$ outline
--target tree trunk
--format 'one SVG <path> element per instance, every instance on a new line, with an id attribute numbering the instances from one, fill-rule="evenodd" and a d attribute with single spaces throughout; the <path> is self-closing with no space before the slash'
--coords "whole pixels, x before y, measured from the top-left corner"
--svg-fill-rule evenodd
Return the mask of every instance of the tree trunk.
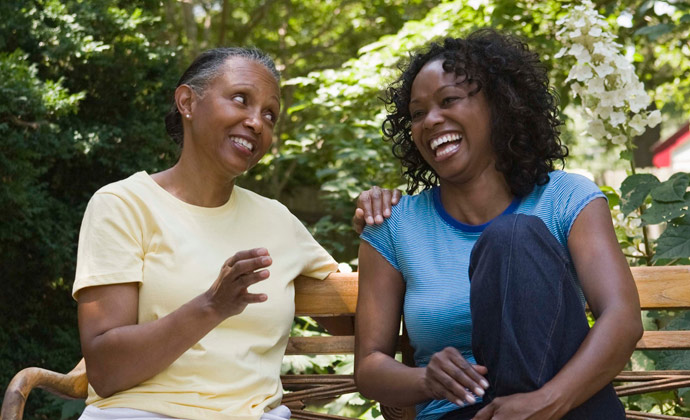
<path id="1" fill-rule="evenodd" d="M 194 7 L 190 0 L 183 0 L 182 3 L 182 7 L 184 20 L 184 24 L 185 32 L 187 37 L 188 43 L 192 57 L 195 57 L 198 53 L 198 41 L 197 26 L 193 10 Z"/>
<path id="2" fill-rule="evenodd" d="M 219 30 L 218 41 L 218 46 L 224 46 L 225 42 L 226 30 L 227 20 L 227 16 L 229 12 L 229 7 L 228 0 L 223 0 L 222 3 L 221 17 Z"/>
<path id="3" fill-rule="evenodd" d="M 169 28 L 167 32 L 167 37 L 169 42 L 174 46 L 179 45 L 179 37 L 180 29 L 175 2 L 177 0 L 166 0 L 164 3 L 166 21 L 168 22 Z"/>

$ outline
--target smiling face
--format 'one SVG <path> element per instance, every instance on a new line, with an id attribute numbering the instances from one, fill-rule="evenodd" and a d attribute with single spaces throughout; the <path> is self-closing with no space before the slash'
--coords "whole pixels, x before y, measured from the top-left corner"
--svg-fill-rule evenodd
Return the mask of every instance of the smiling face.
<path id="1" fill-rule="evenodd" d="M 495 155 L 491 143 L 491 110 L 482 90 L 475 92 L 477 86 L 468 82 L 454 73 L 444 71 L 442 58 L 427 63 L 416 76 L 412 85 L 409 108 L 411 119 L 411 132 L 414 143 L 424 159 L 434 170 L 442 181 L 465 182 L 487 170 L 495 172 Z"/>
<path id="2" fill-rule="evenodd" d="M 225 62 L 219 75 L 212 80 L 201 95 L 191 92 L 190 99 L 191 117 L 185 127 L 185 139 L 183 153 L 193 154 L 205 169 L 210 169 L 232 180 L 255 165 L 268 150 L 272 142 L 273 128 L 280 110 L 279 89 L 277 81 L 265 66 L 256 61 L 240 57 L 231 57 Z"/>

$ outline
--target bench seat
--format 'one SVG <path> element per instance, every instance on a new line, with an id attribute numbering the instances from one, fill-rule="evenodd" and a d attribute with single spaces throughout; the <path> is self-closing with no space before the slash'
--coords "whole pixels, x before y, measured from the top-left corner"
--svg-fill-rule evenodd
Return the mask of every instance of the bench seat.
<path id="1" fill-rule="evenodd" d="M 357 273 L 334 273 L 325 282 L 300 276 L 295 281 L 295 291 L 296 315 L 318 317 L 353 316 L 356 308 L 358 285 Z M 41 388 L 65 398 L 86 398 L 87 382 L 83 358 L 69 374 L 62 374 L 35 367 L 25 369 L 18 373 L 10 383 L 6 391 L 0 416 L 0 420 L 21 420 L 26 400 L 32 389 Z M 690 309 L 690 266 L 673 266 L 669 267 L 633 267 L 632 271 L 640 296 L 642 310 L 662 309 L 667 310 Z M 343 417 L 308 411 L 304 409 L 307 401 L 332 398 L 357 391 L 352 375 L 283 375 L 282 379 L 285 390 L 283 403 L 292 409 L 293 418 L 305 420 L 335 420 Z M 690 371 L 677 371 L 622 371 L 615 380 L 618 396 L 626 396 L 690 386 Z M 286 351 L 288 355 L 349 354 L 354 353 L 354 336 L 316 336 L 312 337 L 291 337 Z M 690 331 L 645 331 L 637 346 L 637 350 L 690 350 Z M 414 418 L 414 408 L 380 407 L 386 420 L 405 420 Z M 627 418 L 637 420 L 684 419 L 680 417 L 630 411 L 626 411 Z M 403 336 L 399 342 L 399 348 L 404 353 L 410 350 Z"/>

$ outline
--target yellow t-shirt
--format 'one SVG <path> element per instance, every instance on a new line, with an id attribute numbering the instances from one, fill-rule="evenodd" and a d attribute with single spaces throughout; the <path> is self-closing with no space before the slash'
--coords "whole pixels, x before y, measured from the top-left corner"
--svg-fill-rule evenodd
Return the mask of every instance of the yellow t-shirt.
<path id="1" fill-rule="evenodd" d="M 138 324 L 161 318 L 208 289 L 216 279 L 224 262 L 238 251 L 259 247 L 266 247 L 273 260 L 269 278 L 249 287 L 250 293 L 267 293 L 268 301 L 249 305 L 241 314 L 228 318 L 183 354 L 164 371 L 132 388 L 104 399 L 98 396 L 90 385 L 87 403 L 100 408 L 129 407 L 186 419 L 258 419 L 266 406 L 275 406 L 281 398 L 280 368 L 294 314 L 294 288 L 292 280 L 299 274 L 322 279 L 338 268 L 336 262 L 311 236 L 302 224 L 280 203 L 235 186 L 228 202 L 221 207 L 207 208 L 190 205 L 176 198 L 161 187 L 146 172 L 139 172 L 126 179 L 103 187 L 90 200 L 84 216 L 80 233 L 77 266 L 73 294 L 75 298 L 80 289 L 91 286 L 132 282 L 139 282 Z"/>

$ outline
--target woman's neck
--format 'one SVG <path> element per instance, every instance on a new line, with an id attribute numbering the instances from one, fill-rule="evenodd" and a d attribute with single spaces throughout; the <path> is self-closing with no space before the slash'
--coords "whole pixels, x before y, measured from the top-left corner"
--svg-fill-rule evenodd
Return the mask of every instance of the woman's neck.
<path id="1" fill-rule="evenodd" d="M 440 194 L 441 202 L 447 213 L 460 222 L 471 225 L 478 225 L 486 223 L 503 213 L 512 201 L 514 197 L 503 175 L 498 172 L 494 174 L 485 174 L 471 181 L 462 183 L 454 183 L 441 180 L 440 185 Z"/>
<path id="2" fill-rule="evenodd" d="M 234 179 L 229 179 L 218 176 L 214 176 L 207 168 L 200 167 L 190 160 L 181 157 L 174 166 L 166 170 L 152 175 L 152 178 L 163 188 L 177 198 L 189 204 L 209 208 L 221 206 L 227 202 L 231 196 L 234 185 Z"/>

